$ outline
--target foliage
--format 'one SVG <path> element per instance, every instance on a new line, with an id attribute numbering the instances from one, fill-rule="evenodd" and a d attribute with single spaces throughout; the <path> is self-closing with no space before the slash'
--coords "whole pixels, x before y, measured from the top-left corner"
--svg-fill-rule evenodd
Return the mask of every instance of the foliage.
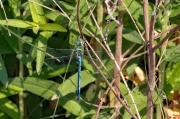
<path id="1" fill-rule="evenodd" d="M 77 22 L 77 1 L 66 0 L 62 1 L 56 0 L 37 0 L 33 2 L 33 0 L 25 1 L 27 0 L 2 0 L 5 11 L 0 10 L 0 66 L 1 64 L 0 73 L 0 118 L 5 119 L 20 119 L 20 111 L 18 103 L 20 101 L 18 94 L 23 91 L 24 105 L 25 112 L 23 117 L 30 119 L 54 118 L 58 117 L 69 118 L 94 118 L 97 112 L 95 108 L 108 87 L 109 87 L 94 67 L 86 53 L 83 59 L 83 63 L 81 75 L 81 86 L 82 90 L 81 95 L 82 100 L 78 102 L 75 95 L 77 84 L 77 70 L 76 59 L 64 59 L 63 56 L 70 57 L 71 53 L 69 49 L 74 49 L 77 39 L 80 37 Z M 124 1 L 128 8 L 130 15 L 124 7 L 118 6 L 113 15 L 117 18 L 118 10 L 123 10 L 123 15 L 122 48 L 123 53 L 129 51 L 124 58 L 130 58 L 122 71 L 129 87 L 131 91 L 141 117 L 145 119 L 147 110 L 147 98 L 146 91 L 148 86 L 145 84 L 147 75 L 147 59 L 146 55 L 142 55 L 132 58 L 134 52 L 145 44 L 132 21 L 131 15 L 140 31 L 144 31 L 143 6 L 142 1 Z M 164 56 L 161 50 L 157 51 L 157 60 L 162 59 L 160 63 L 167 63 L 164 70 L 166 72 L 165 83 L 166 89 L 161 90 L 170 96 L 170 90 L 179 90 L 179 84 L 180 80 L 179 71 L 179 46 L 174 43 L 168 43 Z M 98 8 L 96 6 L 98 1 L 94 0 L 88 1 L 82 0 L 80 6 L 80 20 L 84 35 L 89 43 L 97 45 L 97 41 L 93 41 L 93 39 L 103 40 L 101 33 L 96 24 L 97 13 Z M 117 28 L 118 24 L 113 20 L 108 23 L 105 22 L 111 17 L 107 13 L 105 7 L 104 8 L 102 27 L 103 25 L 102 34 L 108 38 L 107 44 L 114 55 L 115 52 Z M 93 54 L 92 57 L 101 70 L 103 75 L 111 82 L 113 79 L 113 69 L 115 66 L 114 61 L 109 56 L 107 52 L 103 49 L 99 54 L 102 62 L 106 68 L 102 67 Z M 114 94 L 110 91 L 104 99 L 103 97 L 105 108 L 101 109 L 98 118 L 109 118 L 113 115 L 115 106 L 114 102 L 115 98 Z M 179 4 L 174 0 L 167 10 L 171 24 L 168 27 L 179 24 Z M 133 113 L 137 113 L 134 106 L 126 85 L 122 80 L 119 86 L 123 97 L 126 101 Z M 163 31 L 162 27 L 166 24 L 163 23 L 164 17 L 162 12 L 157 19 L 155 30 L 159 32 Z M 162 96 L 157 88 L 154 92 L 153 101 L 155 105 L 162 103 Z M 122 118 L 126 119 L 133 117 L 123 108 L 118 108 Z M 150 3 L 148 8 L 149 12 L 149 18 L 155 3 Z M 154 41 L 156 45 L 164 37 L 162 36 Z M 145 48 L 141 48 L 136 54 L 144 53 Z M 100 81 L 100 87 L 93 82 Z M 23 69 L 19 68 L 21 63 L 24 65 Z M 171 40 L 177 36 L 173 35 L 170 38 Z M 7 14 L 8 21 L 5 19 Z M 138 67 L 139 71 L 134 70 Z M 91 15 L 96 16 L 95 19 Z M 66 52 L 64 49 L 68 49 Z"/>

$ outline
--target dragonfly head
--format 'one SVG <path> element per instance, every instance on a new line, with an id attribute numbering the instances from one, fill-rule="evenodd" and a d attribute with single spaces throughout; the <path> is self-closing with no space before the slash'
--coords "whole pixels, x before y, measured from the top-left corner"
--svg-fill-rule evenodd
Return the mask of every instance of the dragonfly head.
<path id="1" fill-rule="evenodd" d="M 77 46 L 84 46 L 84 43 L 82 39 L 80 37 L 76 43 Z"/>

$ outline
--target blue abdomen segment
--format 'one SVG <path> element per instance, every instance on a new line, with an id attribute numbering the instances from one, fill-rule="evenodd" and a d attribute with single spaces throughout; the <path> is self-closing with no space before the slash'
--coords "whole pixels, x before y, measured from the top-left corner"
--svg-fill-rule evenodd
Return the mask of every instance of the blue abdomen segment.
<path id="1" fill-rule="evenodd" d="M 81 78 L 81 69 L 82 57 L 80 56 L 77 57 L 78 63 L 78 74 L 77 87 L 77 98 L 78 102 L 80 98 L 80 90 L 81 86 L 80 88 Z"/>

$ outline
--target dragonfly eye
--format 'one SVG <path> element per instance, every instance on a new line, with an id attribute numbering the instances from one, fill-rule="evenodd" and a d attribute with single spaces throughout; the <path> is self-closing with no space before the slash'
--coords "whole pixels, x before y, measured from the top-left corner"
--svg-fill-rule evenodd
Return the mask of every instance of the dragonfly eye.
<path id="1" fill-rule="evenodd" d="M 75 45 L 79 46 L 83 46 L 85 44 L 82 42 L 77 42 L 77 44 Z"/>

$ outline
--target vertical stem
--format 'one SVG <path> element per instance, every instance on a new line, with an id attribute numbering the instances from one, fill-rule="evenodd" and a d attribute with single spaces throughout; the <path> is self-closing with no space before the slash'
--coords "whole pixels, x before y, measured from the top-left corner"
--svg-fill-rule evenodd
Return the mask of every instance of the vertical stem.
<path id="1" fill-rule="evenodd" d="M 101 0 L 99 0 L 97 3 L 97 22 L 100 29 L 102 31 L 103 16 L 103 4 Z M 100 44 L 96 42 L 96 50 L 98 51 L 102 51 L 102 48 Z M 96 80 L 95 85 L 96 83 L 96 88 L 99 88 L 100 86 L 100 81 L 102 80 Z M 98 52 L 97 54 L 100 59 L 102 54 L 101 53 L 101 52 Z M 99 100 L 96 102 L 99 103 Z M 99 94 L 101 94 L 100 92 Z"/>
<path id="2" fill-rule="evenodd" d="M 163 90 L 164 85 L 165 73 L 165 68 L 166 62 L 162 62 L 162 64 L 160 64 L 159 69 L 158 85 L 158 90 Z M 156 110 L 156 117 L 157 119 L 161 119 L 162 117 L 162 104 L 158 104 Z"/>
<path id="3" fill-rule="evenodd" d="M 23 96 L 23 92 L 22 90 L 19 94 L 19 103 L 20 115 L 20 119 L 24 119 L 24 105 Z M 24 68 L 23 69 L 23 64 L 20 60 L 19 65 L 19 77 L 22 78 L 23 78 Z M 20 41 L 19 43 L 20 53 L 22 53 L 23 49 L 22 43 Z"/>
<path id="4" fill-rule="evenodd" d="M 160 64 L 159 69 L 159 73 L 158 88 L 159 90 L 163 90 L 164 85 L 164 81 L 165 77 L 164 78 L 165 72 L 164 73 L 165 69 L 166 62 L 164 61 Z M 163 14 L 164 18 L 163 16 L 163 21 L 161 21 L 162 29 L 161 31 L 166 31 L 164 30 L 168 29 L 169 16 L 168 13 L 168 6 L 167 8 L 164 12 Z M 157 119 L 161 119 L 162 117 L 162 106 L 160 103 L 158 106 L 157 104 L 156 113 L 156 117 Z M 168 40 L 162 45 L 161 50 L 161 55 L 163 58 L 164 53 L 165 53 L 168 41 Z M 162 40 L 167 34 L 168 33 L 164 34 L 163 34 L 160 39 Z M 171 1 L 167 0 L 166 0 L 164 4 L 169 4 L 167 3 Z"/>
<path id="5" fill-rule="evenodd" d="M 121 66 L 122 60 L 123 59 L 122 54 L 122 37 L 123 21 L 123 12 L 121 11 L 119 11 L 118 16 L 119 26 L 118 24 L 116 39 L 116 48 L 115 55 L 115 59 L 117 62 L 119 66 Z M 114 77 L 115 83 L 116 87 L 115 85 L 115 90 L 117 93 L 118 97 L 120 97 L 119 87 L 120 85 L 120 76 L 118 68 L 115 66 L 114 71 Z M 120 107 L 120 103 L 116 97 L 115 102 L 115 106 Z M 123 4 L 122 0 L 118 0 L 118 6 L 123 6 Z M 117 114 L 119 113 L 117 113 L 115 118 L 119 119 L 117 118 L 119 118 Z M 114 110 L 117 111 L 117 109 Z"/>
<path id="6" fill-rule="evenodd" d="M 146 45 L 147 45 L 148 57 L 148 82 L 147 99 L 147 119 L 153 119 L 153 113 L 154 109 L 153 100 L 154 90 L 156 82 L 155 81 L 155 50 L 153 50 L 154 42 L 154 29 L 156 17 L 156 13 L 158 4 L 158 1 L 156 1 L 154 6 L 154 10 L 153 10 L 151 18 L 150 25 L 149 24 L 145 24 L 150 26 L 148 26 L 149 28 L 149 39 Z M 148 12 L 148 1 L 146 0 L 144 0 L 146 6 L 143 6 L 147 8 L 147 14 Z"/>

